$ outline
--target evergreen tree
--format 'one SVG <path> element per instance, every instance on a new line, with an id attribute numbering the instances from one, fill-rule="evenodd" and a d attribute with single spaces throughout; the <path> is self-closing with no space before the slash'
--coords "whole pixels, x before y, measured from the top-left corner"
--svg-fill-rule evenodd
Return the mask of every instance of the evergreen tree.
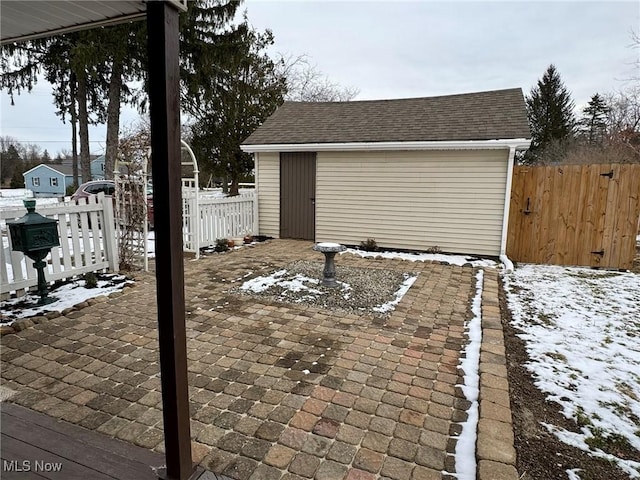
<path id="1" fill-rule="evenodd" d="M 13 174 L 10 181 L 10 188 L 25 188 L 25 181 L 23 175 L 25 170 L 22 165 L 22 160 L 19 160 L 18 166 L 14 170 Z"/>
<path id="2" fill-rule="evenodd" d="M 130 91 L 127 82 L 144 79 L 146 74 L 146 22 L 131 22 L 126 24 L 78 32 L 20 44 L 4 45 L 0 50 L 0 88 L 6 88 L 13 99 L 13 94 L 31 90 L 41 71 L 54 88 L 54 100 L 63 122 L 67 114 L 71 117 L 74 166 L 74 182 L 78 183 L 78 169 L 76 149 L 76 122 L 79 128 L 82 177 L 89 175 L 89 149 L 88 124 L 107 121 L 105 167 L 107 178 L 111 177 L 118 146 L 120 111 L 121 101 L 129 101 L 138 105 L 143 112 L 146 108 L 146 97 L 144 93 Z M 225 50 L 215 47 L 221 40 L 235 32 L 227 26 L 235 16 L 242 0 L 197 0 L 189 3 L 189 9 L 180 16 L 181 52 L 181 78 L 184 94 L 190 98 L 192 94 L 198 95 L 203 85 L 208 83 L 225 56 Z"/>
<path id="3" fill-rule="evenodd" d="M 555 143 L 560 143 L 571 138 L 574 134 L 576 122 L 573 111 L 574 105 L 569 92 L 562 81 L 558 72 L 552 63 L 547 69 L 542 77 L 532 89 L 526 100 L 528 116 L 532 134 L 532 143 L 527 155 L 529 164 L 538 160 L 544 149 Z"/>
<path id="4" fill-rule="evenodd" d="M 233 44 L 230 40 L 235 36 L 242 35 L 229 24 L 234 18 L 242 0 L 198 0 L 189 3 L 189 9 L 180 15 L 180 76 L 182 87 L 182 102 L 190 102 L 215 94 L 211 87 L 216 84 L 216 78 L 226 70 L 224 66 L 229 54 L 233 54 Z"/>
<path id="5" fill-rule="evenodd" d="M 609 107 L 603 97 L 596 93 L 591 98 L 588 104 L 583 110 L 583 116 L 580 121 L 580 126 L 588 142 L 601 144 L 604 139 L 606 132 Z"/>
<path id="6" fill-rule="evenodd" d="M 16 147 L 11 143 L 5 151 L 0 152 L 0 161 L 1 177 L 0 181 L 3 185 L 7 180 L 12 178 L 17 171 L 20 175 L 23 173 L 22 168 L 22 160 Z"/>
<path id="7" fill-rule="evenodd" d="M 199 156 L 209 162 L 203 166 L 210 174 L 228 176 L 231 180 L 230 195 L 238 195 L 239 180 L 245 175 L 250 174 L 254 166 L 252 156 L 242 151 L 239 145 L 282 103 L 286 88 L 285 79 L 278 74 L 276 65 L 266 54 L 266 48 L 273 44 L 273 37 L 270 31 L 263 33 L 256 32 L 245 22 L 237 28 L 234 34 L 218 44 L 219 48 L 226 50 L 225 62 L 207 84 L 201 85 L 199 96 L 185 103 L 190 114 L 196 119 L 191 129 L 193 145 Z"/>
<path id="8" fill-rule="evenodd" d="M 100 123 L 105 117 L 105 103 L 102 99 L 103 82 L 99 74 L 104 64 L 99 42 L 94 31 L 88 30 L 58 36 L 2 46 L 0 60 L 0 87 L 6 89 L 14 102 L 14 93 L 20 94 L 22 90 L 30 91 L 37 82 L 40 72 L 53 86 L 54 102 L 58 110 L 56 113 L 65 121 L 66 114 L 71 114 L 74 131 L 76 118 L 79 125 L 81 150 L 80 161 L 83 177 L 90 176 L 90 169 L 88 123 Z M 77 176 L 77 161 L 74 157 L 74 182 Z M 28 164 L 33 163 L 33 159 L 25 158 Z M 89 111 L 95 116 L 90 117 Z M 75 134 L 73 140 L 75 146 Z"/>

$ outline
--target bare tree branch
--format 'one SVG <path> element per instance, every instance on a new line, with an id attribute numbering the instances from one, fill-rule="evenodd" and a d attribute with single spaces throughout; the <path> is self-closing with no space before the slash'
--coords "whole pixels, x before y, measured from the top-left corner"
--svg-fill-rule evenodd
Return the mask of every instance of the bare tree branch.
<path id="1" fill-rule="evenodd" d="M 281 55 L 278 63 L 281 69 L 280 74 L 286 79 L 287 87 L 287 93 L 284 100 L 295 101 L 318 102 L 339 102 L 353 100 L 359 93 L 359 89 L 354 87 L 346 87 L 331 81 L 328 77 L 318 70 L 316 66 L 311 64 L 308 55 L 301 55 L 297 57 L 290 55 Z"/>

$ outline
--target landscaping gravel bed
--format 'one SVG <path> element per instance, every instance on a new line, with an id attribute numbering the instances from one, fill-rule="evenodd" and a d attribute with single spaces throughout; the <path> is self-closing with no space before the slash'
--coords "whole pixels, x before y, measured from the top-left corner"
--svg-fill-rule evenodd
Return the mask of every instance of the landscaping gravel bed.
<path id="1" fill-rule="evenodd" d="M 377 316 L 387 316 L 416 279 L 416 274 L 408 272 L 404 273 L 381 269 L 370 269 L 341 266 L 337 267 L 336 279 L 341 286 L 334 288 L 322 287 L 323 265 L 317 262 L 297 261 L 267 275 L 259 276 L 248 280 L 232 292 L 266 298 L 281 302 L 300 303 L 361 314 L 368 313 Z"/>

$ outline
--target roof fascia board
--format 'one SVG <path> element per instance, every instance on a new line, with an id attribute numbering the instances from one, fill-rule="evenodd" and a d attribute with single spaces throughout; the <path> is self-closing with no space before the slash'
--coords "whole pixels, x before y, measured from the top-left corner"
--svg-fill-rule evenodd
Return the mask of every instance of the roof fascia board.
<path id="1" fill-rule="evenodd" d="M 43 167 L 48 169 L 58 174 L 65 175 L 64 173 L 47 164 L 40 164 L 33 167 L 27 171 L 23 173 L 23 176 L 28 174 L 32 172 L 37 169 L 43 168 Z"/>
<path id="2" fill-rule="evenodd" d="M 246 152 L 292 152 L 311 151 L 315 152 L 326 151 L 379 151 L 402 150 L 451 150 L 504 149 L 517 148 L 515 149 L 530 148 L 531 139 L 506 139 L 473 141 L 427 141 L 405 142 L 367 142 L 333 143 L 284 144 L 271 144 L 241 145 L 241 149 Z"/>
<path id="3" fill-rule="evenodd" d="M 137 12 L 135 13 L 122 15 L 117 17 L 94 21 L 48 30 L 47 31 L 31 33 L 8 38 L 4 38 L 0 41 L 0 45 L 4 45 L 12 43 L 23 42 L 54 36 L 85 30 L 101 27 L 105 27 L 133 21 L 140 21 L 146 18 L 146 12 Z"/>

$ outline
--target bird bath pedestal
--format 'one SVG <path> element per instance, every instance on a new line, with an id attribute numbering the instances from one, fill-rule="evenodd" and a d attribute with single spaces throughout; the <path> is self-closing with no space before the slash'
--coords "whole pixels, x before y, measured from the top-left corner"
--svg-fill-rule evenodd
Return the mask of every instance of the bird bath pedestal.
<path id="1" fill-rule="evenodd" d="M 313 250 L 323 253 L 325 256 L 325 264 L 323 272 L 323 276 L 322 285 L 327 287 L 334 288 L 338 286 L 335 278 L 336 274 L 334 259 L 335 255 L 346 250 L 346 246 L 335 243 L 328 243 L 322 242 L 314 245 Z"/>

